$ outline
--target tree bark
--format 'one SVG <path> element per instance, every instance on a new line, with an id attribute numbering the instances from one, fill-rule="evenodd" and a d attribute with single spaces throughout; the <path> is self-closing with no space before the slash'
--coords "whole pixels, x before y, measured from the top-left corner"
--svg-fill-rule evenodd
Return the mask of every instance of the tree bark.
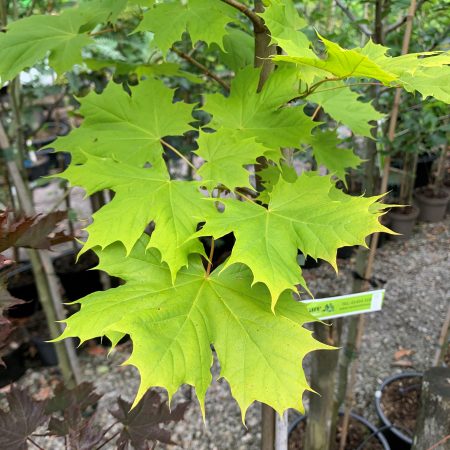
<path id="1" fill-rule="evenodd" d="M 422 384 L 421 403 L 412 450 L 443 450 L 450 449 L 450 368 L 446 367 L 434 367 L 425 372 Z"/>
<path id="2" fill-rule="evenodd" d="M 305 437 L 304 450 L 326 450 L 333 447 L 335 436 L 335 427 L 337 410 L 335 403 L 336 372 L 339 356 L 339 352 L 335 351 L 317 351 L 313 353 L 311 368 L 311 387 L 321 395 L 310 392 L 309 401 L 308 418 Z M 335 346 L 339 344 L 339 328 L 336 323 L 330 323 L 328 327 L 322 323 L 317 322 L 313 323 L 315 336 L 319 341 Z"/>

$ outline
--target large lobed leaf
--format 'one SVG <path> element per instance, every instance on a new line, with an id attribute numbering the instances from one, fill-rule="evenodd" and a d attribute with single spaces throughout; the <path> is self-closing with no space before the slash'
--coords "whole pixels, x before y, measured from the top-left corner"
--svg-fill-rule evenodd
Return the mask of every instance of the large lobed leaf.
<path id="1" fill-rule="evenodd" d="M 47 419 L 45 412 L 45 402 L 36 402 L 29 394 L 24 391 L 13 388 L 10 393 L 5 394 L 9 409 L 8 413 L 0 409 L 0 449 L 28 450 L 27 439 L 36 429 L 40 425 L 44 423 Z"/>
<path id="2" fill-rule="evenodd" d="M 346 169 L 358 167 L 363 161 L 350 149 L 338 148 L 339 144 L 341 143 L 335 132 L 331 131 L 326 131 L 314 135 L 311 141 L 313 146 L 313 151 L 314 157 L 317 163 L 324 166 L 333 174 L 345 183 L 346 183 Z"/>
<path id="3" fill-rule="evenodd" d="M 215 210 L 212 204 L 203 201 L 204 196 L 199 191 L 199 182 L 177 181 L 170 180 L 168 172 L 151 168 L 142 168 L 119 162 L 112 159 L 86 155 L 87 159 L 84 165 L 72 165 L 61 175 L 75 185 L 83 186 L 89 195 L 104 189 L 112 189 L 115 193 L 114 199 L 93 215 L 94 222 L 87 227 L 89 236 L 82 250 L 83 252 L 97 246 L 103 248 L 116 241 L 122 242 L 129 253 L 150 222 L 155 221 L 155 228 L 148 246 L 160 249 L 163 261 L 167 262 L 174 278 L 180 268 L 187 264 L 189 253 L 203 253 L 203 247 L 199 241 L 187 239 L 195 232 L 198 223 L 203 221 Z"/>
<path id="4" fill-rule="evenodd" d="M 4 83 L 18 75 L 22 70 L 30 67 L 45 57 L 49 53 L 49 62 L 58 74 L 72 68 L 74 64 L 82 63 L 81 48 L 95 41 L 86 33 L 98 23 L 116 19 L 121 10 L 126 6 L 126 0 L 85 0 L 80 7 L 67 9 L 59 15 L 35 15 L 18 20 L 8 25 L 7 32 L 0 34 L 0 82 Z"/>
<path id="5" fill-rule="evenodd" d="M 265 283 L 271 293 L 273 309 L 280 294 L 287 289 L 295 290 L 298 283 L 306 287 L 296 258 L 298 249 L 305 255 L 326 260 L 337 270 L 336 257 L 337 249 L 344 246 L 365 245 L 365 238 L 375 232 L 391 232 L 379 222 L 380 211 L 370 209 L 379 197 L 353 197 L 345 194 L 334 186 L 330 176 L 320 176 L 311 172 L 302 174 L 295 182 L 290 183 L 280 178 L 269 195 L 270 199 L 267 209 L 255 203 L 224 199 L 225 211 L 208 218 L 204 227 L 196 235 L 218 238 L 233 231 L 236 241 L 230 258 L 226 261 L 225 268 L 239 262 L 247 265 L 253 273 L 253 283 L 260 282 Z"/>
<path id="6" fill-rule="evenodd" d="M 44 58 L 50 50 L 50 63 L 58 73 L 71 69 L 73 65 L 81 62 L 81 48 L 93 42 L 91 38 L 85 34 L 79 34 L 79 29 L 85 22 L 85 18 L 72 10 L 68 10 L 57 16 L 50 16 L 38 15 L 25 18 L 12 23 L 5 34 L 0 34 L 0 82 L 5 82 L 15 77 L 20 71 L 33 65 Z"/>
<path id="7" fill-rule="evenodd" d="M 157 4 L 146 12 L 142 21 L 135 31 L 149 31 L 155 34 L 154 40 L 159 49 L 165 54 L 171 48 L 173 43 L 180 40 L 184 32 L 188 32 L 194 45 L 198 41 L 203 41 L 208 44 L 215 43 L 223 48 L 223 38 L 227 34 L 226 25 L 234 20 L 236 15 L 234 9 L 219 0 L 189 0 L 183 3 L 178 0 L 171 2 Z M 207 16 L 207 24 L 204 23 Z"/>
<path id="8" fill-rule="evenodd" d="M 224 130 L 235 135 L 239 139 L 253 138 L 271 149 L 276 150 L 282 147 L 299 147 L 301 142 L 306 142 L 316 124 L 304 113 L 301 107 L 287 105 L 287 103 L 298 95 L 298 81 L 296 70 L 291 68 L 279 69 L 271 75 L 261 92 L 257 93 L 260 74 L 260 70 L 249 67 L 239 72 L 233 80 L 229 97 L 217 94 L 207 96 L 204 109 L 213 116 L 210 126 L 217 130 Z"/>
<path id="9" fill-rule="evenodd" d="M 234 135 L 222 130 L 215 133 L 201 133 L 198 141 L 199 149 L 195 152 L 206 161 L 197 172 L 203 179 L 202 184 L 211 189 L 220 184 L 232 190 L 238 187 L 244 187 L 253 189 L 249 181 L 249 172 L 243 167 L 256 163 L 257 158 L 271 152 L 263 144 L 259 143 L 253 138 L 239 139 Z"/>
<path id="10" fill-rule="evenodd" d="M 294 51 L 296 55 L 308 57 L 313 57 L 315 56 L 310 47 L 310 42 L 306 35 L 299 30 L 305 28 L 307 24 L 305 20 L 299 16 L 294 4 L 291 0 L 272 0 L 270 4 L 260 16 L 264 19 L 265 24 L 269 29 L 272 42 L 278 45 L 288 54 Z"/>
<path id="11" fill-rule="evenodd" d="M 276 55 L 273 60 L 290 62 L 295 64 L 315 67 L 328 73 L 339 79 L 343 79 L 352 77 L 361 78 L 371 78 L 376 79 L 383 83 L 388 85 L 399 77 L 396 74 L 381 66 L 366 55 L 360 52 L 356 49 L 347 50 L 319 35 L 319 36 L 325 47 L 326 51 L 326 57 L 322 59 L 318 57 L 308 57 L 302 56 L 303 50 L 299 48 L 299 54 L 293 53 L 286 55 Z"/>
<path id="12" fill-rule="evenodd" d="M 229 382 L 233 395 L 241 408 L 243 417 L 249 405 L 256 400 L 266 403 L 281 413 L 288 408 L 302 409 L 301 394 L 308 387 L 301 365 L 302 358 L 310 351 L 327 347 L 314 340 L 311 335 L 302 325 L 313 320 L 303 304 L 296 302 L 288 292 L 281 296 L 276 307 L 276 315 L 271 311 L 269 294 L 262 284 L 251 287 L 251 272 L 240 264 L 223 271 L 215 270 L 207 277 L 199 257 L 192 257 L 188 268 L 181 270 L 173 285 L 168 267 L 160 261 L 160 256 L 156 250 L 147 250 L 149 238 L 144 235 L 127 258 L 123 245 L 116 243 L 99 252 L 100 268 L 125 280 L 126 284 L 118 288 L 92 294 L 78 301 L 82 309 L 66 320 L 67 327 L 60 338 L 77 337 L 82 341 L 111 332 L 128 333 L 133 341 L 133 352 L 127 363 L 137 367 L 142 378 L 134 406 L 151 386 L 165 387 L 171 397 L 182 384 L 187 383 L 194 387 L 203 412 L 205 395 L 212 378 L 210 370 L 213 361 L 210 344 L 214 345 L 221 367 L 221 375 Z"/>
<path id="13" fill-rule="evenodd" d="M 307 97 L 308 101 L 319 104 L 326 113 L 330 115 L 333 119 L 349 127 L 355 134 L 372 138 L 371 131 L 372 126 L 370 122 L 381 120 L 385 116 L 380 113 L 369 103 L 358 100 L 359 95 L 351 90 L 344 82 L 325 82 L 313 93 Z"/>
<path id="14" fill-rule="evenodd" d="M 161 397 L 156 391 L 148 391 L 142 398 L 135 408 L 131 409 L 132 404 L 119 397 L 117 404 L 118 408 L 110 413 L 124 426 L 119 436 L 116 444 L 118 450 L 127 450 L 130 443 L 137 450 L 147 450 L 149 442 L 158 441 L 167 444 L 175 444 L 169 431 L 161 427 L 162 424 L 179 421 L 183 419 L 189 403 L 185 402 L 177 404 L 174 408 L 170 409 L 166 403 L 161 403 Z"/>
<path id="15" fill-rule="evenodd" d="M 164 86 L 162 82 L 152 79 L 148 79 L 132 89 L 132 96 L 125 92 L 121 86 L 111 82 L 100 96 L 93 93 L 81 100 L 80 113 L 86 117 L 82 125 L 67 136 L 59 138 L 52 146 L 59 150 L 71 152 L 74 163 L 84 162 L 86 158 L 84 152 L 100 156 L 114 157 L 115 160 L 132 164 L 142 167 L 147 161 L 158 167 L 163 165 L 161 139 L 166 136 L 180 135 L 193 128 L 188 124 L 193 120 L 191 115 L 192 105 L 188 105 L 182 102 L 173 103 L 173 91 Z"/>

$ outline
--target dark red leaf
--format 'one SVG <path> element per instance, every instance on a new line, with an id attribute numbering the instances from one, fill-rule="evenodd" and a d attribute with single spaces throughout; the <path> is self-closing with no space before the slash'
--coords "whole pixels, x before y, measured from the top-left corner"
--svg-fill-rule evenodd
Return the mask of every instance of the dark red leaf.
<path id="1" fill-rule="evenodd" d="M 149 442 L 159 441 L 168 444 L 174 444 L 171 438 L 170 432 L 161 427 L 162 424 L 182 420 L 188 406 L 187 402 L 178 404 L 171 412 L 166 402 L 162 400 L 160 395 L 154 391 L 148 391 L 137 405 L 130 411 L 131 405 L 132 404 L 120 398 L 118 400 L 118 409 L 110 412 L 114 417 L 125 426 L 120 435 L 116 444 L 118 449 L 126 449 L 129 443 L 137 450 L 147 450 Z"/>
<path id="2" fill-rule="evenodd" d="M 62 412 L 66 412 L 69 410 L 79 409 L 82 413 L 87 409 L 97 403 L 101 396 L 95 393 L 93 384 L 88 382 L 84 382 L 69 390 L 63 383 L 59 384 L 55 390 L 55 393 L 53 398 L 49 400 L 46 409 L 47 413 Z"/>
<path id="3" fill-rule="evenodd" d="M 9 412 L 0 411 L 0 449 L 27 450 L 26 440 L 36 429 L 39 426 L 45 422 L 47 418 L 45 412 L 45 402 L 38 402 L 25 392 L 13 387 L 11 391 L 5 395 L 9 406 Z"/>
<path id="4" fill-rule="evenodd" d="M 38 249 L 49 249 L 51 244 L 51 240 L 48 236 L 54 229 L 57 223 L 67 218 L 67 211 L 56 211 L 45 215 L 41 214 L 31 217 L 18 218 L 13 221 L 8 220 L 7 212 L 1 213 L 0 230 L 0 252 L 12 247 L 22 247 Z M 60 235 L 58 239 L 62 239 Z"/>

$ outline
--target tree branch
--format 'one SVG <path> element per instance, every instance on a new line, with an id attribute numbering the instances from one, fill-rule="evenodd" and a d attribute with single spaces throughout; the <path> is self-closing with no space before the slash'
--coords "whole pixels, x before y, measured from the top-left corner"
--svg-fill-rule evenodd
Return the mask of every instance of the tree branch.
<path id="1" fill-rule="evenodd" d="M 253 11 L 244 4 L 236 0 L 220 0 L 223 2 L 233 7 L 241 12 L 249 18 L 253 24 L 255 31 L 260 32 L 264 31 L 266 28 L 263 19 L 259 16 Z"/>
<path id="2" fill-rule="evenodd" d="M 182 58 L 201 70 L 203 73 L 218 83 L 223 87 L 229 92 L 231 87 L 217 75 L 209 70 L 208 68 L 196 60 L 191 56 L 179 50 L 174 47 L 170 49 Z"/>
<path id="3" fill-rule="evenodd" d="M 391 25 L 387 27 L 385 33 L 386 35 L 396 30 L 406 23 L 408 18 L 408 14 L 401 18 Z M 429 1 L 427 0 L 419 0 L 416 7 L 416 12 L 418 12 L 425 2 Z"/>
<path id="4" fill-rule="evenodd" d="M 373 33 L 372 32 L 365 24 L 358 23 L 358 20 L 349 9 L 341 0 L 335 0 L 336 5 L 343 11 L 345 15 L 349 18 L 353 25 L 357 27 L 362 33 L 368 37 L 371 37 Z"/>

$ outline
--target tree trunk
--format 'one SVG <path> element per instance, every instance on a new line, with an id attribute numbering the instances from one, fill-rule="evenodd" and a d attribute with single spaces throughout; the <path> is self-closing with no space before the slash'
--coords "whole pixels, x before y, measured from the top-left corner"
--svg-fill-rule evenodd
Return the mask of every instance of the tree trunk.
<path id="1" fill-rule="evenodd" d="M 434 367 L 425 372 L 422 383 L 421 402 L 421 406 L 417 423 L 415 436 L 412 450 L 443 450 L 450 449 L 450 368 L 446 367 Z"/>
<path id="2" fill-rule="evenodd" d="M 310 392 L 309 397 L 309 405 L 304 447 L 305 450 L 326 450 L 332 447 L 335 437 L 335 428 L 337 411 L 335 391 L 336 383 L 336 372 L 339 356 L 339 352 L 335 351 L 331 352 L 327 351 L 317 351 L 313 353 L 311 368 L 311 387 L 321 395 Z M 335 346 L 339 345 L 340 337 L 340 328 L 335 320 L 327 326 L 319 322 L 313 323 L 315 336 L 319 341 Z"/>

